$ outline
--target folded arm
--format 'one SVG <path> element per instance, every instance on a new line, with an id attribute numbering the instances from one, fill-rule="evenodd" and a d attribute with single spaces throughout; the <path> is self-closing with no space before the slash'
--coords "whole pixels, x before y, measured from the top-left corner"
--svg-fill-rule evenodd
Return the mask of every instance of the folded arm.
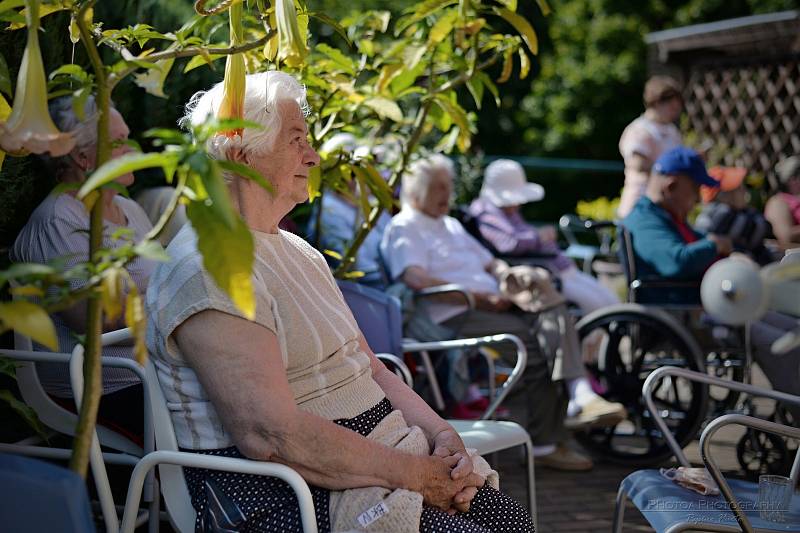
<path id="1" fill-rule="evenodd" d="M 276 335 L 265 327 L 219 311 L 207 310 L 194 315 L 182 323 L 174 333 L 179 349 L 193 368 L 235 444 L 244 455 L 252 459 L 280 462 L 297 470 L 311 484 L 335 490 L 371 486 L 408 489 L 420 492 L 429 504 L 447 508 L 452 504 L 452 498 L 462 490 L 467 480 L 452 481 L 449 470 L 458 460 L 443 458 L 414 456 L 380 444 L 297 407 L 286 376 Z"/>

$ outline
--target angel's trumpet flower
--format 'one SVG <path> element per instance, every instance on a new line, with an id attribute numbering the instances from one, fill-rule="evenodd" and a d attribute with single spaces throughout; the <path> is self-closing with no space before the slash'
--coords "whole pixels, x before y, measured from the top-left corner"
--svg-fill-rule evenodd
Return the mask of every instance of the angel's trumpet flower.
<path id="1" fill-rule="evenodd" d="M 19 155 L 48 153 L 52 156 L 61 156 L 70 152 L 74 146 L 75 141 L 70 133 L 60 132 L 51 119 L 48 109 L 46 77 L 38 39 L 39 21 L 39 8 L 40 0 L 26 0 L 27 41 L 18 75 L 13 108 L 7 121 L 0 125 L 0 148 L 12 155 Z"/>
<path id="2" fill-rule="evenodd" d="M 292 67 L 298 67 L 302 65 L 308 52 L 304 36 L 301 33 L 298 24 L 297 15 L 293 0 L 277 0 L 275 9 L 279 42 L 278 51 L 278 59 L 283 62 Z"/>
<path id="3" fill-rule="evenodd" d="M 227 55 L 223 86 L 222 101 L 217 113 L 217 119 L 244 119 L 244 105 L 246 82 L 246 69 L 243 55 L 240 53 Z M 230 46 L 238 46 L 244 42 L 244 34 L 242 21 L 243 13 L 243 4 L 241 0 L 235 1 L 229 7 Z M 219 133 L 228 137 L 241 136 L 243 131 L 242 127 Z"/>

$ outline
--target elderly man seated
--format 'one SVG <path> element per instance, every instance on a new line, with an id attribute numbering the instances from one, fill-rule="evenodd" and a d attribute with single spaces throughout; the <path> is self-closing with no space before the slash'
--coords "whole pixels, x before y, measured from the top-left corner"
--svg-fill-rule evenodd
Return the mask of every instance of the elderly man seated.
<path id="1" fill-rule="evenodd" d="M 698 281 L 698 287 L 679 289 L 657 289 L 641 295 L 646 301 L 662 303 L 699 303 L 699 283 L 708 267 L 720 257 L 732 253 L 732 243 L 729 237 L 712 234 L 703 235 L 691 229 L 685 219 L 697 202 L 701 185 L 714 187 L 720 184 L 707 173 L 703 160 L 694 150 L 681 146 L 664 153 L 655 163 L 645 196 L 638 201 L 632 213 L 622 221 L 631 234 L 637 269 L 642 276 L 667 280 Z M 796 318 L 769 311 L 762 319 L 750 326 L 755 359 L 776 390 L 800 395 L 800 348 L 783 355 L 773 355 L 771 348 L 774 341 L 797 326 Z"/>
<path id="2" fill-rule="evenodd" d="M 622 222 L 631 234 L 637 272 L 641 280 L 654 279 L 685 281 L 700 281 L 705 271 L 718 256 L 731 254 L 732 249 L 731 238 L 714 234 L 704 235 L 692 229 L 687 222 L 687 217 L 698 201 L 700 185 L 715 187 L 720 184 L 708 175 L 704 162 L 698 153 L 689 148 L 681 146 L 665 152 L 656 161 L 644 196 L 638 200 L 633 210 Z M 649 289 L 641 291 L 641 301 L 676 304 L 699 303 L 699 291 L 692 287 L 681 289 Z"/>
<path id="3" fill-rule="evenodd" d="M 440 301 L 429 305 L 429 314 L 435 321 L 468 337 L 509 332 L 520 337 L 529 349 L 529 363 L 522 380 L 528 414 L 523 414 L 524 421 L 538 449 L 537 464 L 568 470 L 591 469 L 591 461 L 562 445 L 566 438 L 565 417 L 569 409 L 569 426 L 614 425 L 625 417 L 622 405 L 609 403 L 594 393 L 586 377 L 576 333 L 563 304 L 543 313 L 523 313 L 499 290 L 498 277 L 504 265 L 467 232 L 459 222 L 448 215 L 453 184 L 454 170 L 452 162 L 444 156 L 437 155 L 414 163 L 403 179 L 402 194 L 403 208 L 386 229 L 381 246 L 391 277 L 416 290 L 451 283 L 462 285 L 473 295 L 477 309 L 470 310 L 456 300 Z M 564 394 L 562 379 L 569 394 Z"/>

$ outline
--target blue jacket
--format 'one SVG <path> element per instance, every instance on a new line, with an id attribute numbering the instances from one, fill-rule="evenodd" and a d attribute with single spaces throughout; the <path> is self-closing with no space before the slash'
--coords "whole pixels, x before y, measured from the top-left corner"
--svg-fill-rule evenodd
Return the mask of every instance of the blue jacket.
<path id="1" fill-rule="evenodd" d="M 643 281 L 652 280 L 700 281 L 705 271 L 717 257 L 716 244 L 692 229 L 698 240 L 688 245 L 682 237 L 675 223 L 669 213 L 646 197 L 641 197 L 633 210 L 622 222 L 631 235 L 638 279 Z M 663 303 L 682 304 L 699 302 L 699 290 L 685 289 L 649 289 L 640 291 L 638 300 L 647 303 Z"/>

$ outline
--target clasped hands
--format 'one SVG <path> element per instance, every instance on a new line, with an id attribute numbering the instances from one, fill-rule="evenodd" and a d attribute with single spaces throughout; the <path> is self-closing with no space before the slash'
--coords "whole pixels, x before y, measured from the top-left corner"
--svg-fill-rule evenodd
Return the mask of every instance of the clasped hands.
<path id="1" fill-rule="evenodd" d="M 483 477 L 473 472 L 473 464 L 458 434 L 453 429 L 448 429 L 437 434 L 433 443 L 433 452 L 430 457 L 433 468 L 430 469 L 423 496 L 426 503 L 446 511 L 450 514 L 468 511 L 472 500 L 486 481 Z"/>

